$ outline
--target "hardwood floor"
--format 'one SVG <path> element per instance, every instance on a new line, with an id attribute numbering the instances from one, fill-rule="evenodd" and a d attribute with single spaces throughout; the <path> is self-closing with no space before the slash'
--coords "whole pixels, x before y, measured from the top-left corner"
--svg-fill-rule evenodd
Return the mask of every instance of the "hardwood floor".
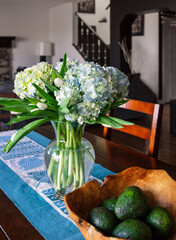
<path id="1" fill-rule="evenodd" d="M 162 161 L 167 163 L 171 163 L 176 166 L 176 136 L 172 136 L 170 133 L 170 105 L 166 104 L 164 107 L 162 122 L 160 140 L 159 156 L 158 159 Z M 143 140 L 136 138 L 130 136 L 126 134 L 118 132 L 119 131 L 113 131 L 112 137 L 112 141 L 126 145 L 130 146 L 133 148 L 137 149 L 142 152 L 146 152 L 147 144 L 147 142 Z M 99 125 L 95 125 L 91 126 L 87 126 L 85 131 L 91 132 L 97 135 L 102 136 L 103 132 L 103 127 Z"/>
<path id="2" fill-rule="evenodd" d="M 176 136 L 171 135 L 170 132 L 170 105 L 168 104 L 164 106 L 164 111 L 163 115 L 161 131 L 160 144 L 159 155 L 159 159 L 164 162 L 171 163 L 176 166 Z"/>

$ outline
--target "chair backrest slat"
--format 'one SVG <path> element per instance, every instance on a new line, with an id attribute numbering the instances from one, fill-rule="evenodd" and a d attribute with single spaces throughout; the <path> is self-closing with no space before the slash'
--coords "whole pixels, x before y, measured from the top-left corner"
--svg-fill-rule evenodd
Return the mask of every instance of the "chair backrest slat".
<path id="1" fill-rule="evenodd" d="M 153 115 L 154 110 L 155 106 L 155 104 L 146 102 L 139 101 L 137 100 L 132 100 L 131 98 L 131 100 L 124 104 L 118 107 L 128 109 L 133 111 L 137 111 L 143 113 L 151 115 Z"/>
<path id="2" fill-rule="evenodd" d="M 154 157 L 157 158 L 158 156 L 159 145 L 160 131 L 162 118 L 163 110 L 163 105 L 155 104 L 155 107 L 153 117 L 151 130 L 151 134 L 149 142 L 149 155 Z"/>
<path id="3" fill-rule="evenodd" d="M 120 128 L 116 130 L 123 132 L 124 132 L 137 137 L 144 139 L 149 141 L 150 140 L 151 130 L 147 128 L 137 125 L 134 125 L 130 126 L 124 126 L 124 128 Z M 115 130 L 117 129 L 113 128 L 111 129 L 115 129 Z"/>
<path id="4" fill-rule="evenodd" d="M 124 128 L 114 129 L 119 131 L 124 132 L 129 134 L 149 141 L 149 145 L 148 154 L 149 155 L 156 158 L 156 160 L 158 156 L 159 144 L 160 130 L 162 117 L 163 107 L 163 105 L 151 103 L 135 100 L 130 99 L 128 102 L 118 107 L 122 108 L 147 114 L 152 116 L 152 120 L 151 129 L 149 129 L 145 127 L 137 125 L 128 126 L 124 126 Z M 108 139 L 110 140 L 111 136 L 111 128 L 104 127 L 103 136 Z"/>

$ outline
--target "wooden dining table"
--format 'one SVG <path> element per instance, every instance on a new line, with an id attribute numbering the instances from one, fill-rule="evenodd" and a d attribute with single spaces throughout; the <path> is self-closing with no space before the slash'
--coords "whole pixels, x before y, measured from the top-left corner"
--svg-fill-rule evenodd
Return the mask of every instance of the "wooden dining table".
<path id="1" fill-rule="evenodd" d="M 96 156 L 96 163 L 100 164 L 104 167 L 116 173 L 117 173 L 129 167 L 137 166 L 149 169 L 156 167 L 157 168 L 166 170 L 170 176 L 176 179 L 176 167 L 159 161 L 155 161 L 153 158 L 120 145 L 93 134 L 85 131 L 84 137 L 90 141 L 94 147 Z M 1 189 L 0 192 L 0 240 L 5 240 L 9 239 L 14 240 L 40 240 L 44 239 L 39 233 L 24 216 L 18 209 L 15 205 L 5 194 Z M 37 132 L 46 137 L 50 139 L 54 139 L 54 132 L 51 126 L 43 126 L 36 129 L 36 133 Z"/>

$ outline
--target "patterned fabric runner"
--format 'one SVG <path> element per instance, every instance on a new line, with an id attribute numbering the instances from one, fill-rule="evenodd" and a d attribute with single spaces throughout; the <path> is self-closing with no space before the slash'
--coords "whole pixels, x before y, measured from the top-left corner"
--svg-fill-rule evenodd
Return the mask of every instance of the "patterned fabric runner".
<path id="1" fill-rule="evenodd" d="M 45 140 L 47 139 L 37 133 L 30 134 L 22 139 L 20 141 L 8 154 L 2 152 L 6 144 L 11 137 L 17 130 L 12 131 L 0 132 L 0 160 L 4 163 L 14 172 L 29 186 L 57 211 L 61 216 L 70 221 L 72 221 L 69 216 L 66 208 L 64 202 L 55 198 L 53 185 L 48 177 L 44 162 L 44 154 L 46 143 L 43 144 L 43 147 L 41 144 L 37 143 L 36 138 L 41 143 L 47 141 L 41 141 L 42 139 Z M 111 173 L 110 171 L 105 169 L 99 165 L 95 164 L 93 172 L 93 176 L 90 177 L 90 179 L 96 179 L 101 185 L 104 176 Z M 47 236 L 40 230 L 38 231 L 45 237 Z M 51 237 L 45 239 L 54 239 L 53 236 Z M 67 239 L 60 236 L 61 237 L 57 239 Z M 100 178 L 98 177 L 97 173 L 99 172 Z M 32 140 L 34 135 L 35 140 L 36 141 Z M 81 234 L 79 239 L 83 239 L 82 238 Z M 37 229 L 39 228 L 33 224 Z M 101 171 L 104 170 L 104 173 Z"/>

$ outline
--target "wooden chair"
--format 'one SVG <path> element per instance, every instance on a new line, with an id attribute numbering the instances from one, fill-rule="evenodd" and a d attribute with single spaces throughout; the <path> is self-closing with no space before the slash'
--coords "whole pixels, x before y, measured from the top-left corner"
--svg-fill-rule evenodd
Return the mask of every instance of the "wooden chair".
<path id="1" fill-rule="evenodd" d="M 124 128 L 117 129 L 113 128 L 113 129 L 130 134 L 131 135 L 144 139 L 149 141 L 148 154 L 150 156 L 156 159 L 157 161 L 158 156 L 159 144 L 160 132 L 162 116 L 163 109 L 163 105 L 145 102 L 130 99 L 127 103 L 120 106 L 118 107 L 134 111 L 143 113 L 152 116 L 152 120 L 151 129 L 142 126 L 136 125 L 128 126 L 124 126 Z M 105 139 L 111 140 L 111 133 L 112 128 L 106 127 L 104 127 L 103 131 L 103 135 Z M 109 115 L 113 115 L 112 113 Z"/>
<path id="2" fill-rule="evenodd" d="M 6 111 L 2 112 L 4 111 L 0 110 L 0 122 L 3 122 L 7 120 L 9 121 L 12 117 L 12 114 L 10 112 Z M 10 93 L 0 93 L 0 97 L 15 98 L 16 98 L 16 94 L 12 92 Z M 10 125 L 10 129 L 13 129 L 13 126 L 15 125 Z M 0 106 L 1 108 L 1 104 Z"/>

